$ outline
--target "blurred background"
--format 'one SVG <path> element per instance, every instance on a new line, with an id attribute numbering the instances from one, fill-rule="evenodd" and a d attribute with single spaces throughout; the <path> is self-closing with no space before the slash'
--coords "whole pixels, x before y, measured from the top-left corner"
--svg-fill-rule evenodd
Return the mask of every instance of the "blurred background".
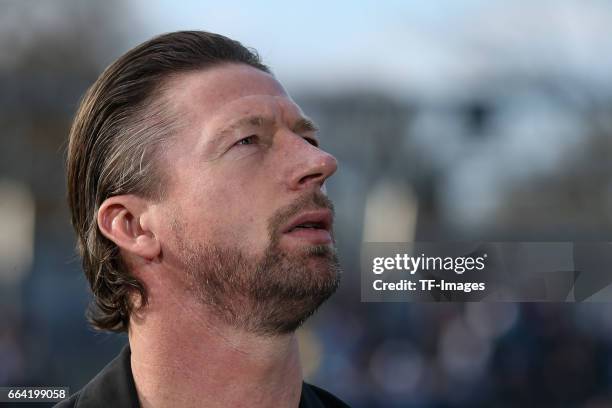
<path id="1" fill-rule="evenodd" d="M 299 333 L 307 380 L 332 391 L 355 407 L 459 408 L 464 407 L 612 407 L 612 306 L 606 303 L 454 304 L 360 303 L 359 253 L 362 241 L 612 241 L 612 3 L 606 0 L 527 0 L 385 1 L 311 1 L 306 3 L 210 1 L 0 1 L 0 386 L 70 386 L 73 393 L 95 375 L 124 345 L 126 337 L 92 332 L 83 316 L 90 295 L 76 255 L 65 197 L 63 158 L 69 126 L 81 95 L 107 65 L 130 48 L 158 33 L 184 29 L 201 29 L 222 33 L 257 49 L 302 108 L 320 124 L 322 145 L 339 159 L 341 169 L 329 182 L 328 190 L 337 207 L 337 239 L 345 275 L 340 290 Z"/>

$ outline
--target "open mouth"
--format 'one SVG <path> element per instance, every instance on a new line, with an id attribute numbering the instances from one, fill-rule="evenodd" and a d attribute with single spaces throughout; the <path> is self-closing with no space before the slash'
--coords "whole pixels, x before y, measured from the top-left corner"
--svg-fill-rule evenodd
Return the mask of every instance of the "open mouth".
<path id="1" fill-rule="evenodd" d="M 307 222 L 298 225 L 290 229 L 288 232 L 290 232 L 294 231 L 298 229 L 323 229 L 327 230 L 324 224 L 319 222 Z"/>
<path id="2" fill-rule="evenodd" d="M 333 216 L 330 210 L 319 210 L 315 211 L 309 211 L 301 214 L 295 218 L 284 228 L 283 233 L 294 238 L 306 240 L 318 244 L 324 244 L 332 242 L 331 229 Z"/>

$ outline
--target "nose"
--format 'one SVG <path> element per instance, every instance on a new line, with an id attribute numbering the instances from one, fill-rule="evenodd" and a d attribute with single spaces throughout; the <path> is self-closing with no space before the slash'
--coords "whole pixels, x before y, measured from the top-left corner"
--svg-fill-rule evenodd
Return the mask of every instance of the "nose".
<path id="1" fill-rule="evenodd" d="M 312 188 L 314 184 L 320 189 L 324 188 L 324 182 L 332 175 L 336 172 L 338 165 L 336 158 L 332 155 L 306 141 L 302 137 L 298 136 L 294 140 L 297 144 L 295 151 L 295 156 L 294 165 L 288 178 L 289 188 L 292 190 L 298 190 Z"/>

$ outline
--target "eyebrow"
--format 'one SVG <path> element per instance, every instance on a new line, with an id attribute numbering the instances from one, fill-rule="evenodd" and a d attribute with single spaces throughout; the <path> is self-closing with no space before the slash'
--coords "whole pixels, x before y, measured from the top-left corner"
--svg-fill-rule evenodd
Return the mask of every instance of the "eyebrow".
<path id="1" fill-rule="evenodd" d="M 297 121 L 294 125 L 292 130 L 294 133 L 313 132 L 318 132 L 319 130 L 318 126 L 311 120 L 307 118 L 301 118 L 297 120 Z"/>
<path id="2" fill-rule="evenodd" d="M 241 118 L 231 123 L 217 132 L 215 132 L 215 136 L 211 142 L 215 142 L 221 140 L 229 134 L 246 125 L 260 127 L 272 125 L 275 122 L 270 118 L 258 115 L 254 115 Z M 295 133 L 317 132 L 320 130 L 313 121 L 307 118 L 302 117 L 296 121 L 291 130 Z"/>
<path id="3" fill-rule="evenodd" d="M 214 140 L 219 140 L 238 129 L 246 125 L 262 127 L 266 124 L 270 124 L 272 121 L 268 118 L 262 117 L 264 116 L 249 116 L 238 119 L 228 125 L 217 132 L 216 132 Z"/>

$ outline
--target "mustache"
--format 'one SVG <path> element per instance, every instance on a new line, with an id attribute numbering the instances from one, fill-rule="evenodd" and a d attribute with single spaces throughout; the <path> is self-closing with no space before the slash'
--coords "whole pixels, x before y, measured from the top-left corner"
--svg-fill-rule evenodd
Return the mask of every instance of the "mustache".
<path id="1" fill-rule="evenodd" d="M 304 211 L 326 209 L 332 212 L 332 224 L 335 217 L 335 209 L 333 203 L 325 194 L 320 191 L 315 191 L 315 192 L 303 195 L 287 206 L 282 208 L 275 213 L 270 220 L 268 228 L 269 233 L 273 240 L 279 236 L 280 229 L 293 218 Z"/>

